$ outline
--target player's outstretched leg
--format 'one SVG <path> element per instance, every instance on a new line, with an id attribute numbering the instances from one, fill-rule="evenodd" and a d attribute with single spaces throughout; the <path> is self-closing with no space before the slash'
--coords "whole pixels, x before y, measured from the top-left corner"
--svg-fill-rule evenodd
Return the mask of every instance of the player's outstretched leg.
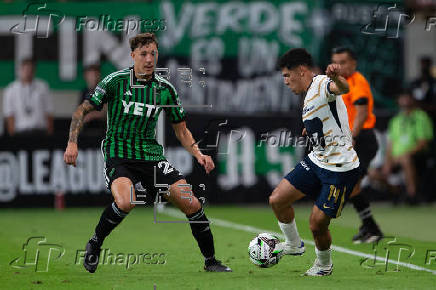
<path id="1" fill-rule="evenodd" d="M 304 275 L 309 276 L 322 276 L 331 275 L 333 269 L 333 265 L 331 257 L 331 238 L 330 233 L 328 227 L 330 223 L 330 217 L 328 216 L 315 205 L 314 204 L 312 211 L 310 219 L 310 228 L 314 237 L 316 257 L 315 261 L 313 265 Z"/>
<path id="2" fill-rule="evenodd" d="M 84 268 L 91 273 L 95 272 L 99 263 L 99 258 L 103 241 L 110 233 L 127 215 L 134 206 L 131 202 L 130 197 L 132 189 L 133 200 L 135 200 L 135 196 L 134 189 L 129 178 L 121 177 L 113 181 L 111 188 L 115 201 L 104 210 L 101 216 L 98 224 L 95 229 L 95 233 L 89 241 L 86 246 L 84 261 Z"/>
<path id="3" fill-rule="evenodd" d="M 302 255 L 305 251 L 304 243 L 301 239 L 299 235 L 295 221 L 295 216 L 292 204 L 303 197 L 305 195 L 299 191 L 287 180 L 284 178 L 274 190 L 269 198 L 269 202 L 278 220 L 278 224 L 285 237 L 285 242 L 276 245 L 276 250 L 282 250 L 282 254 L 289 255 Z"/>
<path id="4" fill-rule="evenodd" d="M 177 206 L 182 212 L 184 212 L 190 222 L 190 225 L 192 233 L 197 242 L 201 252 L 203 254 L 205 263 L 204 268 L 206 271 L 213 272 L 231 272 L 232 270 L 228 267 L 222 264 L 223 263 L 215 258 L 215 253 L 213 237 L 209 224 L 209 222 L 198 199 L 193 194 L 191 188 L 186 186 L 187 181 L 183 179 L 176 182 L 170 186 L 170 194 L 167 198 L 170 202 Z"/>

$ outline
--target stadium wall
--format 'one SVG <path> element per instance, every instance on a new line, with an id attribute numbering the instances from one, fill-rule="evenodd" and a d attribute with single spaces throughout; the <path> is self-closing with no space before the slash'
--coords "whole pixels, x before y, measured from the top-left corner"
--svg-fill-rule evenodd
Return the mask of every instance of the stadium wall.
<path id="1" fill-rule="evenodd" d="M 20 59 L 31 56 L 38 60 L 36 76 L 48 82 L 54 96 L 56 136 L 44 138 L 40 136 L 25 140 L 1 136 L 0 141 L 0 207 L 17 206 L 52 206 L 55 192 L 64 193 L 67 205 L 99 205 L 107 202 L 111 195 L 104 189 L 99 144 L 102 134 L 83 134 L 80 141 L 82 161 L 78 168 L 68 168 L 62 164 L 61 156 L 65 146 L 71 113 L 77 104 L 79 92 L 84 86 L 82 69 L 84 65 L 100 62 L 103 76 L 131 64 L 127 38 L 145 29 L 125 29 L 126 21 L 134 19 L 152 22 L 146 29 L 156 31 L 160 42 L 160 57 L 158 66 L 176 87 L 189 117 L 189 126 L 197 140 L 203 139 L 203 149 L 213 155 L 218 168 L 209 176 L 205 176 L 202 170 L 178 144 L 168 125 L 165 134 L 167 158 L 185 174 L 198 194 L 203 194 L 211 203 L 228 202 L 266 202 L 269 192 L 278 181 L 299 159 L 304 149 L 291 146 L 268 146 L 261 142 L 263 133 L 299 135 L 302 126 L 299 113 L 300 99 L 289 91 L 275 65 L 279 56 L 291 47 L 304 46 L 312 53 L 321 71 L 329 61 L 331 48 L 338 45 L 349 45 L 355 48 L 359 59 L 359 69 L 370 80 L 378 112 L 378 127 L 384 130 L 393 105 L 393 90 L 403 79 L 403 34 L 391 39 L 392 25 L 383 35 L 373 34 L 372 14 L 382 4 L 394 1 L 342 1 L 336 0 L 314 1 L 277 1 L 236 2 L 230 1 L 157 1 L 128 3 L 114 0 L 109 6 L 102 2 L 51 2 L 43 9 L 35 2 L 20 2 L 0 3 L 0 39 L 2 46 L 0 53 L 0 85 L 2 89 L 15 79 Z M 111 21 L 120 22 L 120 27 L 105 26 Z M 38 29 L 31 30 L 37 18 L 40 22 Z M 218 130 L 221 132 L 219 145 L 215 143 Z M 211 111 L 205 111 L 204 105 L 212 105 Z M 98 29 L 90 28 L 91 23 L 98 23 Z M 360 29 L 368 24 L 367 34 Z M 209 134 L 204 136 L 207 127 Z"/>

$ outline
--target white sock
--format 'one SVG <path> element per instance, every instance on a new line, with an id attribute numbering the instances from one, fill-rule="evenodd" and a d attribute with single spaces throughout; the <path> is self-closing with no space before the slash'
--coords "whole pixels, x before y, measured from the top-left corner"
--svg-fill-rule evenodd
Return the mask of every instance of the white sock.
<path id="1" fill-rule="evenodd" d="M 301 239 L 298 232 L 296 224 L 295 219 L 290 223 L 281 223 L 279 220 L 278 224 L 285 237 L 286 243 L 291 245 L 293 247 L 300 247 L 301 243 Z"/>
<path id="2" fill-rule="evenodd" d="M 331 255 L 331 250 L 330 248 L 326 250 L 321 251 L 319 250 L 315 247 L 315 249 L 316 255 L 320 265 L 323 266 L 328 266 L 332 264 Z"/>

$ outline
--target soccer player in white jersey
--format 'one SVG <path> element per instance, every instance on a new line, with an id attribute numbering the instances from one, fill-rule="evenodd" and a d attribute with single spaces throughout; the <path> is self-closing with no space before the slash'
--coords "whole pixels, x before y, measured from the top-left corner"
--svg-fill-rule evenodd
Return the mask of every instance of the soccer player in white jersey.
<path id="1" fill-rule="evenodd" d="M 304 48 L 296 48 L 288 51 L 281 58 L 279 63 L 285 83 L 293 92 L 305 98 L 302 113 L 302 119 L 304 126 L 303 135 L 306 133 L 312 144 L 312 151 L 288 174 L 284 178 L 274 190 L 269 198 L 269 202 L 278 220 L 278 224 L 285 237 L 285 242 L 279 244 L 276 249 L 281 249 L 283 254 L 294 255 L 302 255 L 305 251 L 304 244 L 299 236 L 294 217 L 293 203 L 307 195 L 315 201 L 310 218 L 310 228 L 314 236 L 316 257 L 314 265 L 304 274 L 310 276 L 323 276 L 332 274 L 333 265 L 331 257 L 331 239 L 329 228 L 330 220 L 340 216 L 343 206 L 350 196 L 359 178 L 359 161 L 357 155 L 352 146 L 352 139 L 348 123 L 346 108 L 340 95 L 348 92 L 349 88 L 346 80 L 339 75 L 341 65 L 331 64 L 327 67 L 326 75 L 315 75 L 312 71 L 313 61 L 311 56 Z"/>

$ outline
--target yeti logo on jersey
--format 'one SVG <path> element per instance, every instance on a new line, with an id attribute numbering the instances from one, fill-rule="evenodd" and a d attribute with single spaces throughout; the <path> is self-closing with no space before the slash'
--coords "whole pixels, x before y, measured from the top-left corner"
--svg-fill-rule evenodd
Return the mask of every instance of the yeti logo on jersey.
<path id="1" fill-rule="evenodd" d="M 146 104 L 137 102 L 128 102 L 128 104 L 125 100 L 121 100 L 124 108 L 124 114 L 130 114 L 130 110 L 135 115 L 139 116 L 143 116 L 144 114 L 144 106 L 146 109 L 146 116 L 149 117 L 151 116 L 152 112 L 155 112 L 157 107 L 153 105 Z"/>

